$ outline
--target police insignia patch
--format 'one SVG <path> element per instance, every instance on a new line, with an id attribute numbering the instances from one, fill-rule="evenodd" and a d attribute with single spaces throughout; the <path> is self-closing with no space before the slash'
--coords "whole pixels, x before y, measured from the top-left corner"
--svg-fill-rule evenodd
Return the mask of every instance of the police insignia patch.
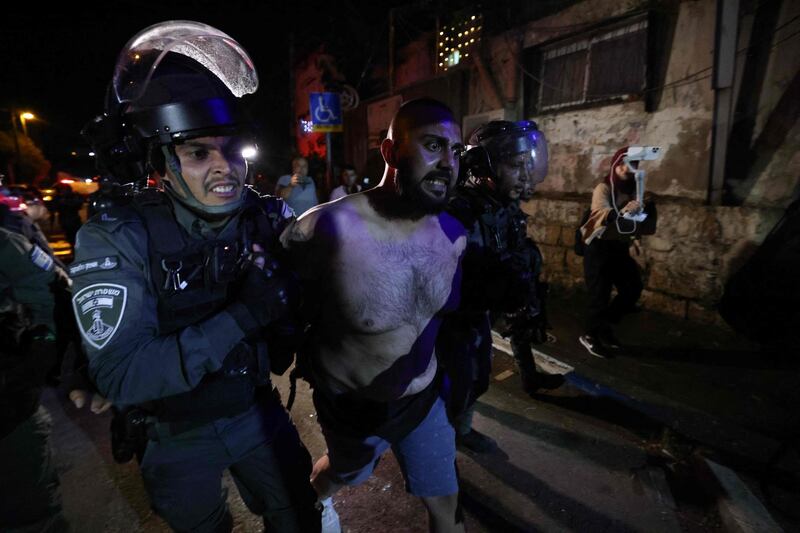
<path id="1" fill-rule="evenodd" d="M 98 283 L 83 288 L 73 296 L 72 302 L 83 338 L 92 346 L 101 350 L 111 339 L 121 323 L 124 313 L 127 300 L 127 288 L 120 285 L 108 283 Z"/>

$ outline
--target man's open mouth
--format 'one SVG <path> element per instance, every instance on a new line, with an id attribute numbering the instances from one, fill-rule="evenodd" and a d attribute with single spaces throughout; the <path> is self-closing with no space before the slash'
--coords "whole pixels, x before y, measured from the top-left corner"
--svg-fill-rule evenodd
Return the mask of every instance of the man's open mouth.
<path id="1" fill-rule="evenodd" d="M 422 185 L 425 190 L 438 196 L 446 195 L 449 185 L 449 179 L 442 178 L 438 177 L 432 177 L 424 179 Z"/>
<path id="2" fill-rule="evenodd" d="M 208 189 L 210 193 L 218 197 L 225 198 L 233 197 L 238 191 L 239 185 L 235 182 L 224 182 L 222 183 L 218 183 L 212 186 Z"/>

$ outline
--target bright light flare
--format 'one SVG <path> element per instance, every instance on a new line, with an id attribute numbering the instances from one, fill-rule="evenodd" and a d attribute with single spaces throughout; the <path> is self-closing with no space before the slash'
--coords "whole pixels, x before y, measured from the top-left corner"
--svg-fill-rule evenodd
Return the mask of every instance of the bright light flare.
<path id="1" fill-rule="evenodd" d="M 256 146 L 247 146 L 242 149 L 241 153 L 242 157 L 246 159 L 251 160 L 256 158 L 258 153 Z"/>

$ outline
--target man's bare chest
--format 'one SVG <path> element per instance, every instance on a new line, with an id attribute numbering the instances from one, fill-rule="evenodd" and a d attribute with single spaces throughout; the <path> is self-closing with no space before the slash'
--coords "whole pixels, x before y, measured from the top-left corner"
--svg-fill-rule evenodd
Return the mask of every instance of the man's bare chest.
<path id="1" fill-rule="evenodd" d="M 363 235 L 351 235 L 343 239 L 335 262 L 333 272 L 340 304 L 345 314 L 345 320 L 358 330 L 376 332 L 387 331 L 405 325 L 423 325 L 446 304 L 454 289 L 454 279 L 463 245 L 461 241 L 451 242 L 442 232 L 428 231 L 417 233 L 406 239 L 380 239 Z"/>

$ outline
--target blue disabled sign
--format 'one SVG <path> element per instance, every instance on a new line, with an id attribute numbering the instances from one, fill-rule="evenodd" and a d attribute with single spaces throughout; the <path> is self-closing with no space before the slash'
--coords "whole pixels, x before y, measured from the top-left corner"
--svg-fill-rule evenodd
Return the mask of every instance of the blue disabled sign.
<path id="1" fill-rule="evenodd" d="M 325 92 L 320 93 L 310 93 L 310 111 L 312 122 L 312 128 L 314 132 L 339 132 L 343 131 L 343 124 L 340 97 L 339 93 Z"/>

